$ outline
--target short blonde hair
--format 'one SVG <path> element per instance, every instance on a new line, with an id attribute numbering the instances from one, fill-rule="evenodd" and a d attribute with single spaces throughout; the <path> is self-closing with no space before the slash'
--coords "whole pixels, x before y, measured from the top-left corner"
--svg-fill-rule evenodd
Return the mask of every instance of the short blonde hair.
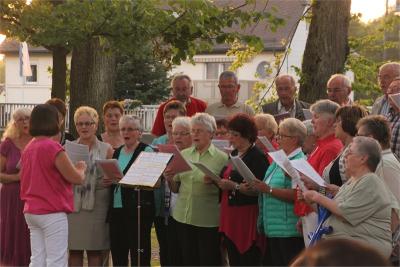
<path id="1" fill-rule="evenodd" d="M 178 126 L 180 126 L 186 128 L 190 130 L 191 129 L 190 118 L 186 116 L 181 116 L 183 117 L 177 117 L 173 120 L 172 125 L 172 129 L 173 129 Z"/>
<path id="2" fill-rule="evenodd" d="M 295 118 L 286 118 L 280 123 L 279 127 L 280 129 L 282 128 L 286 130 L 290 133 L 290 135 L 294 136 L 298 138 L 298 146 L 302 146 L 307 136 L 307 129 L 303 122 Z"/>
<path id="3" fill-rule="evenodd" d="M 14 139 L 19 137 L 21 135 L 20 134 L 16 126 L 16 122 L 19 118 L 27 116 L 30 116 L 31 112 L 31 108 L 27 108 L 23 107 L 25 108 L 19 108 L 15 110 L 12 114 L 11 119 L 8 123 L 6 127 L 5 131 L 3 134 L 2 140 L 4 140 L 6 138 Z"/>
<path id="4" fill-rule="evenodd" d="M 98 125 L 99 120 L 99 116 L 97 112 L 94 108 L 87 106 L 81 106 L 75 111 L 74 116 L 74 120 L 75 124 L 78 118 L 78 117 L 85 114 L 90 116 L 93 121 Z"/>
<path id="5" fill-rule="evenodd" d="M 273 133 L 274 135 L 277 134 L 278 129 L 278 125 L 273 115 L 269 114 L 256 114 L 254 118 L 255 122 L 260 124 L 262 128 L 263 129 L 267 130 Z"/>

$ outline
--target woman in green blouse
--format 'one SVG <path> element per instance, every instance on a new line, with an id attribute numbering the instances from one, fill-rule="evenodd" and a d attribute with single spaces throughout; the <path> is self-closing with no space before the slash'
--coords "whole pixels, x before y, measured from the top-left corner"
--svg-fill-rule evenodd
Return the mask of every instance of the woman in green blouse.
<path id="1" fill-rule="evenodd" d="M 196 167 L 192 166 L 192 171 L 181 173 L 173 177 L 167 177 L 172 191 L 178 193 L 178 198 L 172 216 L 177 221 L 178 239 L 178 244 L 181 249 L 182 264 L 188 266 L 215 266 L 221 264 L 220 249 L 220 236 L 218 232 L 219 220 L 219 189 Z M 198 113 L 191 118 L 191 134 L 194 146 L 183 150 L 182 155 L 187 161 L 200 162 L 207 166 L 211 170 L 218 175 L 227 162 L 228 158 L 227 154 L 216 148 L 211 142 L 216 129 L 215 118 L 205 113 Z"/>

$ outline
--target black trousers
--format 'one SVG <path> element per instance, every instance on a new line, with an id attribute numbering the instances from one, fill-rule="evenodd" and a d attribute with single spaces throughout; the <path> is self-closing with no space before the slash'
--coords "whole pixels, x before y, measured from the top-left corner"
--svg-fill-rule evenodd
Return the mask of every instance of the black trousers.
<path id="1" fill-rule="evenodd" d="M 178 237 L 179 234 L 177 228 L 177 222 L 170 216 L 168 218 L 167 225 L 165 218 L 157 216 L 154 220 L 155 229 L 159 245 L 160 265 L 163 266 L 182 266 L 181 257 L 181 250 L 179 246 Z"/>
<path id="2" fill-rule="evenodd" d="M 123 213 L 123 210 L 113 209 L 112 219 L 110 222 L 110 241 L 113 264 L 113 266 L 128 266 L 128 259 L 130 254 L 131 266 L 138 266 L 138 232 L 137 225 L 138 227 L 137 217 L 129 216 Z M 142 216 L 140 224 L 140 266 L 150 266 L 151 254 L 151 229 L 154 217 Z"/>
<path id="3" fill-rule="evenodd" d="M 267 238 L 267 244 L 265 253 L 263 261 L 263 265 L 268 266 L 288 266 L 293 259 L 304 249 L 304 241 L 302 237 L 275 238 Z"/>
<path id="4" fill-rule="evenodd" d="M 218 231 L 218 227 L 199 227 L 183 223 L 177 222 L 178 238 L 178 242 L 181 249 L 180 255 L 183 265 L 188 266 L 221 266 L 220 243 L 220 235 Z"/>
<path id="5" fill-rule="evenodd" d="M 242 254 L 241 255 L 236 246 L 228 237 L 224 236 L 224 243 L 228 252 L 229 266 L 260 266 L 261 264 L 261 252 L 258 247 L 254 244 L 244 253 Z"/>

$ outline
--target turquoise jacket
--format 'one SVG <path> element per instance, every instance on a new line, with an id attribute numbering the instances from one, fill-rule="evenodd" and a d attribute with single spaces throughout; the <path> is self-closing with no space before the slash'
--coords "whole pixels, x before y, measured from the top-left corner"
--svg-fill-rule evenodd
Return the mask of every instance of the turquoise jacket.
<path id="1" fill-rule="evenodd" d="M 296 230 L 296 225 L 298 218 L 294 212 L 294 203 L 287 202 L 274 197 L 267 193 L 264 193 L 259 195 L 259 215 L 257 224 L 260 232 L 262 232 L 268 237 L 298 237 L 302 235 Z M 265 175 L 264 181 L 273 189 L 276 188 L 292 189 L 292 182 L 290 177 L 286 177 L 283 170 L 274 162 L 273 162 L 268 169 Z M 295 159 L 304 158 L 305 156 L 301 150 L 293 156 L 289 157 L 289 159 Z"/>

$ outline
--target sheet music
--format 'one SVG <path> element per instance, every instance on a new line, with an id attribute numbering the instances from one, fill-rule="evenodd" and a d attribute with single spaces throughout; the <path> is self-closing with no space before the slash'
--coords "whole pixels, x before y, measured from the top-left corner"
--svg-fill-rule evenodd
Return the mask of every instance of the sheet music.
<path id="1" fill-rule="evenodd" d="M 302 158 L 303 159 L 295 159 L 290 161 L 293 167 L 311 179 L 319 185 L 319 186 L 326 187 L 326 183 L 323 179 L 314 169 L 306 160 Z"/>
<path id="2" fill-rule="evenodd" d="M 277 150 L 273 147 L 273 146 L 271 142 L 264 136 L 259 136 L 257 137 L 262 144 L 267 148 L 268 152 L 273 152 Z"/>
<path id="3" fill-rule="evenodd" d="M 213 172 L 206 166 L 202 163 L 198 162 L 190 162 L 194 165 L 201 171 L 206 175 L 212 179 L 213 181 L 218 182 L 222 179 L 221 178 Z"/>
<path id="4" fill-rule="evenodd" d="M 251 182 L 257 179 L 251 171 L 243 161 L 240 157 L 231 157 L 231 161 L 235 168 L 246 181 Z"/>
<path id="5" fill-rule="evenodd" d="M 160 177 L 164 171 L 168 163 L 172 159 L 173 154 L 169 153 L 153 152 L 148 152 L 142 151 L 139 155 L 128 171 L 119 183 L 123 185 L 135 186 L 139 186 L 154 187 Z"/>
<path id="6" fill-rule="evenodd" d="M 211 142 L 213 145 L 222 151 L 227 152 L 225 153 L 230 153 L 233 149 L 230 145 L 230 144 L 229 140 L 213 139 L 212 138 Z"/>
<path id="7" fill-rule="evenodd" d="M 298 185 L 302 191 L 306 190 L 306 189 L 303 182 L 301 181 L 300 176 L 296 169 L 292 166 L 290 161 L 289 159 L 283 150 L 277 150 L 279 151 L 269 152 L 268 153 L 276 164 L 284 170 L 292 179 L 292 188 L 296 188 Z"/>
<path id="8" fill-rule="evenodd" d="M 115 159 L 106 159 L 102 160 L 97 160 L 95 161 L 97 166 L 102 170 L 105 175 L 112 179 L 118 178 L 122 178 L 124 176 L 123 173 L 120 168 L 117 160 Z"/>
<path id="9" fill-rule="evenodd" d="M 66 140 L 65 145 L 65 150 L 67 154 L 71 160 L 74 164 L 79 161 L 85 161 L 87 165 L 89 162 L 89 146 Z"/>
<path id="10" fill-rule="evenodd" d="M 173 170 L 175 174 L 192 170 L 192 168 L 185 158 L 184 158 L 176 145 L 166 144 L 162 144 L 158 145 L 159 152 L 169 153 L 173 153 L 173 157 L 171 161 L 167 166 Z"/>

